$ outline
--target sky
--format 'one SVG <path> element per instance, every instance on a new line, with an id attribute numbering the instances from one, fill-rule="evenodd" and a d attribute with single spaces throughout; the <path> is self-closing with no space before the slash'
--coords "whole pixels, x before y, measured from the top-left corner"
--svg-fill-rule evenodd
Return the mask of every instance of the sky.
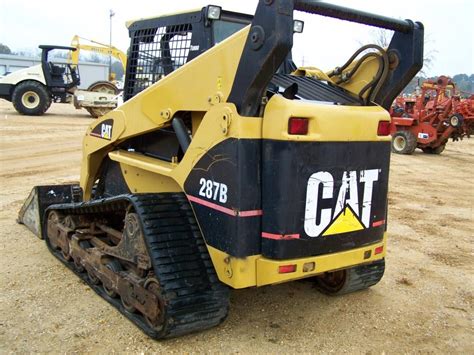
<path id="1" fill-rule="evenodd" d="M 41 44 L 69 45 L 73 36 L 77 35 L 105 43 L 109 43 L 109 12 L 112 8 L 116 15 L 112 18 L 112 44 L 126 52 L 129 45 L 128 32 L 124 24 L 128 20 L 197 8 L 210 4 L 221 5 L 224 9 L 254 14 L 258 0 L 179 0 L 173 1 L 153 0 L 84 0 L 77 2 L 58 0 L 0 0 L 0 42 L 10 47 L 13 51 L 30 50 Z M 434 59 L 431 68 L 424 68 L 426 76 L 453 75 L 460 73 L 474 74 L 474 0 L 452 0 L 448 1 L 432 0 L 398 0 L 394 1 L 372 0 L 333 0 L 332 3 L 395 18 L 408 19 L 423 22 L 425 29 L 425 50 Z M 293 55 L 296 65 L 310 65 L 327 71 L 341 65 L 362 45 L 373 41 L 375 35 L 372 27 L 296 12 L 294 17 L 305 21 L 304 34 L 295 34 Z"/>

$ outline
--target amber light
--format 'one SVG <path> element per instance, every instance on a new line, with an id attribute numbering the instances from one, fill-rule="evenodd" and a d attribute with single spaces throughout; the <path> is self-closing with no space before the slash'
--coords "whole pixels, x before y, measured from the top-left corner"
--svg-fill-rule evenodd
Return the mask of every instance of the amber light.
<path id="1" fill-rule="evenodd" d="M 390 135 L 390 122 L 388 121 L 379 121 L 378 125 L 377 134 L 379 136 L 386 136 Z"/>
<path id="2" fill-rule="evenodd" d="M 308 120 L 307 118 L 303 118 L 291 117 L 288 122 L 288 133 L 292 135 L 307 135 L 308 133 Z"/>
<path id="3" fill-rule="evenodd" d="M 278 271 L 280 274 L 285 273 L 291 273 L 296 271 L 296 264 L 291 264 L 289 265 L 283 265 L 279 266 Z"/>

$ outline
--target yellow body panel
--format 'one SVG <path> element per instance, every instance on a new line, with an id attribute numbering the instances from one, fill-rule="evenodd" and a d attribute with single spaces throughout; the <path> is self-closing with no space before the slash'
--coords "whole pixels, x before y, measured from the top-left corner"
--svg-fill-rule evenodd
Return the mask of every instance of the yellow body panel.
<path id="1" fill-rule="evenodd" d="M 279 140 L 298 141 L 391 141 L 391 136 L 377 136 L 377 130 L 379 121 L 389 121 L 390 117 L 387 111 L 380 107 L 376 106 L 345 106 L 322 104 L 316 102 L 297 100 L 289 100 L 275 94 L 268 102 L 265 112 L 263 124 L 263 138 Z M 288 134 L 288 119 L 291 117 L 304 117 L 309 119 L 309 131 L 307 135 L 292 135 Z"/>
<path id="2" fill-rule="evenodd" d="M 158 191 L 163 192 L 181 192 L 182 188 L 171 178 L 161 175 L 159 179 L 157 179 L 156 173 L 135 167 L 136 166 L 125 164 L 120 164 L 123 176 L 131 192 L 136 193 L 150 193 Z"/>
<path id="3" fill-rule="evenodd" d="M 208 250 L 220 281 L 236 289 L 280 283 L 318 275 L 325 272 L 348 268 L 359 264 L 368 263 L 381 259 L 385 257 L 386 243 L 387 236 L 385 232 L 383 240 L 378 243 L 346 251 L 318 256 L 297 259 L 279 260 L 272 260 L 259 255 L 250 256 L 243 259 L 233 257 L 223 252 L 212 247 L 208 246 Z M 278 273 L 279 266 L 290 265 L 296 265 L 296 271 L 291 273 Z M 304 272 L 303 265 L 308 263 L 314 263 L 315 267 L 314 270 Z M 374 249 L 383 245 L 383 251 L 375 256 Z M 370 257 L 366 257 L 365 253 L 370 250 Z"/>
<path id="4" fill-rule="evenodd" d="M 159 81 L 92 124 L 88 129 L 83 144 L 83 160 L 80 183 L 86 200 L 90 198 L 93 183 L 103 158 L 114 149 L 114 145 L 126 139 L 168 126 L 176 112 L 186 110 L 196 112 L 195 117 L 206 113 L 194 137 L 188 152 L 172 176 L 178 184 L 182 185 L 191 167 L 208 149 L 227 137 L 238 136 L 244 131 L 252 131 L 251 135 L 261 137 L 261 119 L 253 117 L 239 119 L 234 104 L 220 104 L 226 101 L 231 89 L 240 58 L 250 27 L 246 27 Z M 103 122 L 111 118 L 114 122 L 111 140 L 100 139 L 90 135 L 91 131 Z M 189 83 L 189 78 L 193 78 L 193 83 Z"/>
<path id="5" fill-rule="evenodd" d="M 255 255 L 244 258 L 236 258 L 231 256 L 226 253 L 208 245 L 208 250 L 218 277 L 220 281 L 235 289 L 257 286 L 257 262 L 261 257 L 261 255 Z"/>

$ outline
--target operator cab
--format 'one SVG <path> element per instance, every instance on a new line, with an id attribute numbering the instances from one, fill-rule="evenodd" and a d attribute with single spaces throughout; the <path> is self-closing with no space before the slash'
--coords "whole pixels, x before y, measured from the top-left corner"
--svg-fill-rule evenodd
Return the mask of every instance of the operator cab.
<path id="1" fill-rule="evenodd" d="M 253 16 L 223 10 L 217 6 L 208 6 L 201 9 L 185 13 L 171 14 L 153 18 L 132 21 L 127 24 L 131 41 L 124 93 L 124 101 L 129 99 L 196 57 L 203 53 L 213 46 L 251 23 Z"/>
<path id="2" fill-rule="evenodd" d="M 127 69 L 124 96 L 125 101 L 129 99 L 188 62 L 245 27 L 252 22 L 254 16 L 225 10 L 218 6 L 210 5 L 200 9 L 185 13 L 171 14 L 153 18 L 141 19 L 127 23 L 131 40 L 129 60 L 127 64 Z M 291 52 L 278 72 L 288 74 L 297 68 L 291 59 Z"/>
<path id="3" fill-rule="evenodd" d="M 77 87 L 80 83 L 79 70 L 77 66 L 66 63 L 55 62 L 51 61 L 51 51 L 76 51 L 75 47 L 48 45 L 40 45 L 39 47 L 42 51 L 41 62 L 43 71 L 47 86 L 49 87 L 54 97 L 62 102 L 65 102 L 67 95 L 71 89 Z"/>

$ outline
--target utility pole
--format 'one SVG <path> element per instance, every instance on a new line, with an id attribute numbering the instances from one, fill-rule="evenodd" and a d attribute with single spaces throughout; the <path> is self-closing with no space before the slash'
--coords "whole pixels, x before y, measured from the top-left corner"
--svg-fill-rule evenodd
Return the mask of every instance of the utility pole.
<path id="1" fill-rule="evenodd" d="M 112 46 L 112 18 L 115 14 L 115 13 L 111 8 L 109 13 L 110 25 L 109 47 L 109 79 L 113 78 L 112 77 L 112 60 L 111 49 L 110 49 Z"/>

